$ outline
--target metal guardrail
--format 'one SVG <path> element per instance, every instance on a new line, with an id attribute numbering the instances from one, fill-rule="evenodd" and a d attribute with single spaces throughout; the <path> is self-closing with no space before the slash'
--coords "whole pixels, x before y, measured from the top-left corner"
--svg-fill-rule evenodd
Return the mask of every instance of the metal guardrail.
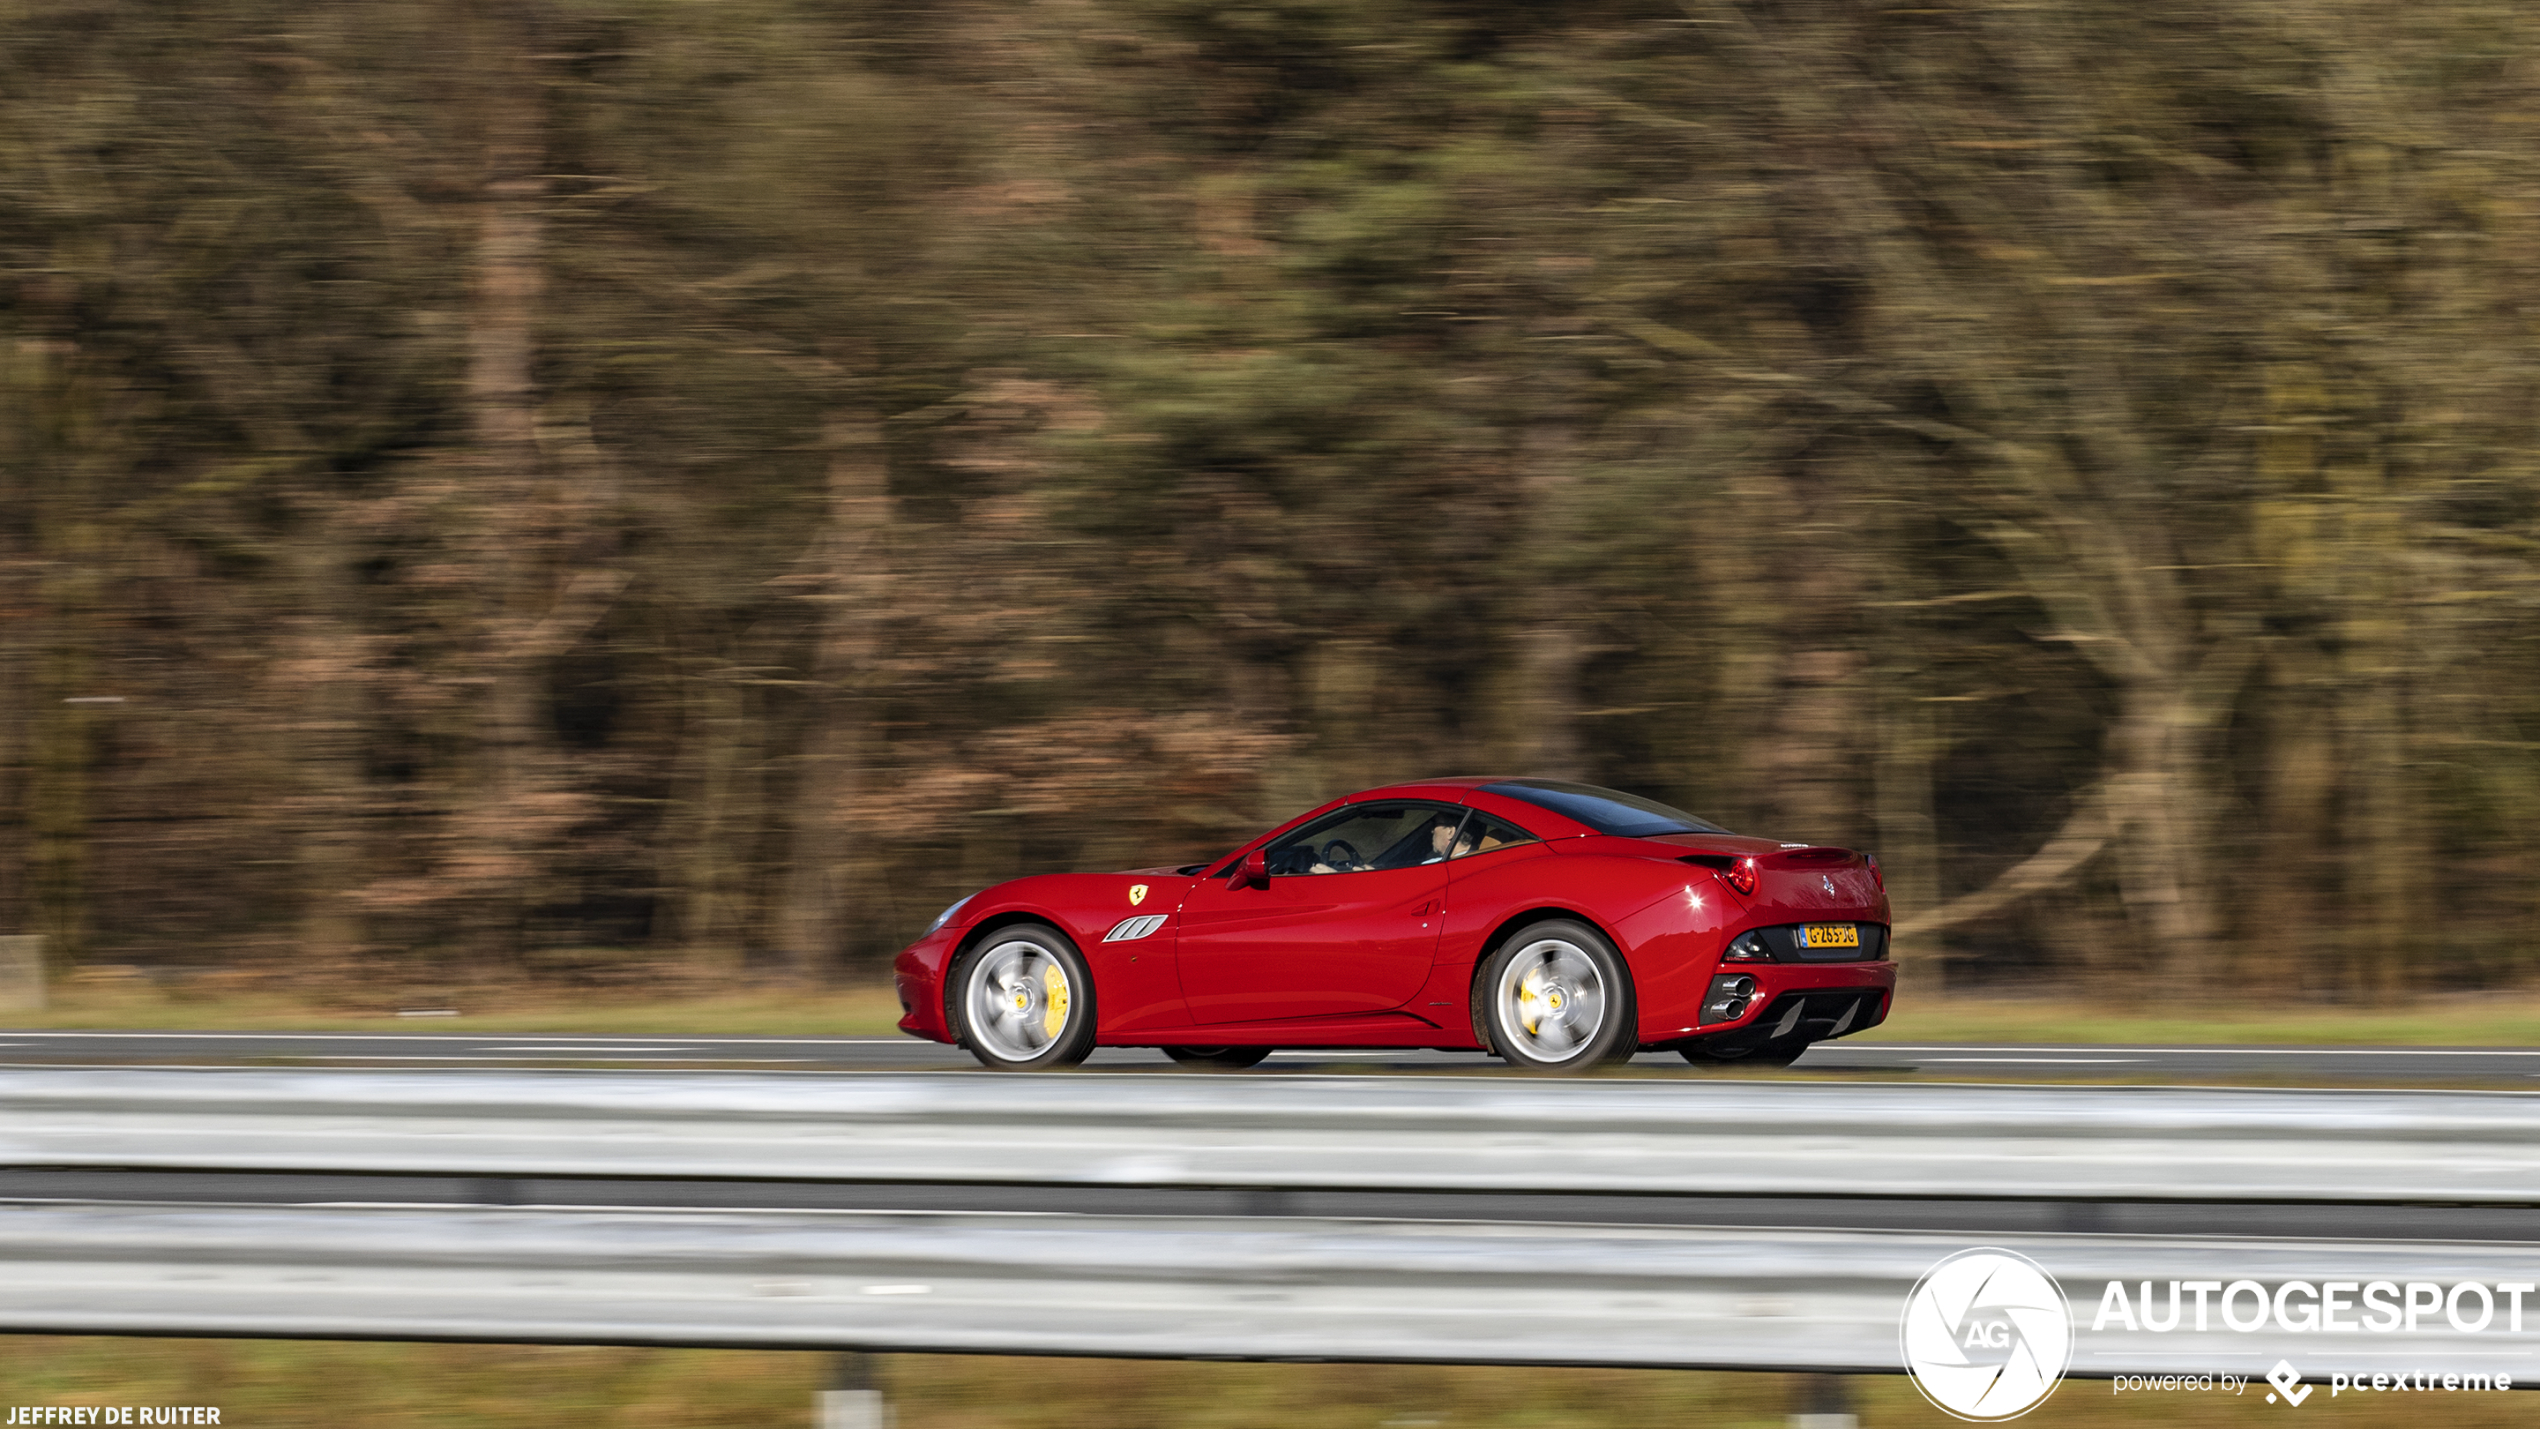
<path id="1" fill-rule="evenodd" d="M 2540 1293 L 2519 1323 L 2461 1332 L 2433 1314 L 2407 1335 L 2088 1328 L 2105 1283 L 2183 1280 L 2540 1283 L 2540 1244 L 1774 1230 L 1435 1221 L 375 1206 L 174 1206 L 23 1202 L 0 1206 L 0 1330 L 427 1338 L 1055 1353 L 1895 1371 L 1898 1315 L 1910 1286 L 1946 1254 L 1983 1242 L 2026 1252 L 2061 1278 L 2081 1325 L 2075 1374 L 2264 1374 L 2281 1357 L 2311 1376 L 2394 1370 L 2495 1374 L 2540 1384 Z M 2522 1094 L 1365 1078 L 623 1075 L 487 1073 L 48 1070 L 0 1073 L 0 1166 L 507 1176 L 1755 1195 L 2540 1205 L 2540 1099 Z"/>
<path id="2" fill-rule="evenodd" d="M 21 1332 L 404 1338 L 969 1352 L 1896 1372 L 1899 1312 L 1914 1281 L 1965 1242 L 1942 1236 L 1374 1222 L 1054 1219 L 916 1214 L 613 1213 L 335 1207 L 167 1209 L 87 1205 L 0 1207 L 0 1263 L 8 1267 L 0 1330 Z M 2027 1236 L 2009 1242 L 2060 1276 L 2085 1329 L 2099 1284 L 2180 1278 L 2540 1281 L 2540 1247 L 2374 1247 L 2345 1244 Z M 2403 1344 L 2367 1335 L 2083 1332 L 2074 1375 L 2226 1373 L 2257 1379 L 2287 1356 L 2309 1377 L 2379 1370 L 2513 1374 L 2527 1387 L 2540 1357 L 2540 1313 L 2527 1333 L 2455 1333 L 2435 1320 Z"/>
<path id="3" fill-rule="evenodd" d="M 0 1073 L 0 1164 L 354 1172 L 1638 1193 L 2540 1204 L 2540 1094 L 2427 1091 L 1928 1086 L 1473 1079 L 914 1075 L 790 1078 L 746 1075 L 475 1072 L 35 1070 Z"/>

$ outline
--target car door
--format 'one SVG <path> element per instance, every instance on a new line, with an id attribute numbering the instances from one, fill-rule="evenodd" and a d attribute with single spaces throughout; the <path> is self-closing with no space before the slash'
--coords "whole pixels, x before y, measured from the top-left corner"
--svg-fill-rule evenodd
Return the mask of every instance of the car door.
<path id="1" fill-rule="evenodd" d="M 1448 849 L 1464 811 L 1453 806 L 1414 800 L 1391 800 L 1348 806 L 1274 842 L 1266 851 L 1271 873 L 1265 887 L 1208 878 L 1192 888 L 1178 916 L 1177 968 L 1195 1023 L 1209 1024 L 1377 1013 L 1402 1007 L 1425 985 L 1434 956 Z"/>

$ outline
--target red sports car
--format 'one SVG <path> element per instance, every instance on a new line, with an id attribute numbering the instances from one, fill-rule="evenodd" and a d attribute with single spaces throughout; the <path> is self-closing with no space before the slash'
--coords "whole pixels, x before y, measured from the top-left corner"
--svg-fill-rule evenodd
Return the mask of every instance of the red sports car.
<path id="1" fill-rule="evenodd" d="M 1277 1048 L 1484 1048 L 1523 1068 L 1568 1072 L 1664 1048 L 1697 1063 L 1787 1064 L 1810 1044 L 1878 1025 L 1886 1016 L 1896 979 L 1886 955 L 1890 910 L 1875 859 L 1852 851 L 1739 836 L 1660 802 L 1593 786 L 1531 778 L 1452 778 L 1401 784 L 1351 795 L 1299 816 L 1213 863 L 1116 873 L 1028 876 L 954 903 L 895 961 L 904 1032 L 964 1046 L 991 1069 L 1040 1069 L 1077 1064 L 1097 1046 L 1156 1046 L 1184 1064 L 1249 1067 Z"/>

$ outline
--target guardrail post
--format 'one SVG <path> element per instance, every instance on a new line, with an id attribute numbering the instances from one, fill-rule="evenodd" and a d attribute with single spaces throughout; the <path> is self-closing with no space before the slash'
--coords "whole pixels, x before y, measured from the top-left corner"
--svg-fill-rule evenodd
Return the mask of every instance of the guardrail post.
<path id="1" fill-rule="evenodd" d="M 33 1012 L 46 1008 L 46 983 L 43 956 L 43 938 L 39 935 L 0 936 L 0 1012 Z"/>
<path id="2" fill-rule="evenodd" d="M 1796 1410 L 1788 1416 L 1789 1429 L 1858 1429 L 1859 1419 L 1853 1408 L 1848 1378 L 1833 1374 L 1811 1373 L 1796 1376 L 1793 1395 Z"/>
<path id="3" fill-rule="evenodd" d="M 832 1368 L 831 1387 L 819 1392 L 817 1429 L 890 1429 L 891 1417 L 883 1392 L 878 1386 L 873 1355 L 854 1351 L 839 1353 Z"/>

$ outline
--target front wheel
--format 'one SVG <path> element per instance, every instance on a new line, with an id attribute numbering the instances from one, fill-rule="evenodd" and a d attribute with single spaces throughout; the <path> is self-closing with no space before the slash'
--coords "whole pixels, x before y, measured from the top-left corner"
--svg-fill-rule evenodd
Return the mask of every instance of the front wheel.
<path id="1" fill-rule="evenodd" d="M 1082 1062 L 1093 1050 L 1095 1033 L 1094 990 L 1090 972 L 1072 943 L 1056 929 L 1044 924 L 1018 924 L 994 931 L 961 957 L 954 970 L 954 1023 L 959 1040 L 985 1067 L 1021 1071 L 1069 1067 Z"/>
<path id="2" fill-rule="evenodd" d="M 1530 925 L 1504 940 L 1484 963 L 1474 985 L 1476 1022 L 1487 1043 L 1514 1065 L 1536 1071 L 1573 1072 L 1627 1059 L 1637 1049 L 1636 1020 L 1628 971 L 1604 936 L 1583 923 L 1560 918 Z"/>
<path id="3" fill-rule="evenodd" d="M 1197 1068 L 1223 1070 L 1238 1070 L 1251 1067 L 1263 1061 L 1274 1049 L 1266 1047 L 1207 1046 L 1167 1046 L 1161 1050 L 1176 1063 Z"/>

